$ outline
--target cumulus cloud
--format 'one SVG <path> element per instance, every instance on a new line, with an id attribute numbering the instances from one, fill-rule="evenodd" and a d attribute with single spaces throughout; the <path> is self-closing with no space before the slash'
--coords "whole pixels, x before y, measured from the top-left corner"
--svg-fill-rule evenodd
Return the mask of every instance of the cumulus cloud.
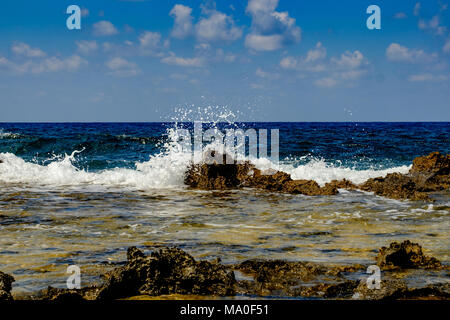
<path id="1" fill-rule="evenodd" d="M 305 71 L 317 72 L 325 70 L 324 61 L 327 55 L 326 48 L 319 41 L 314 48 L 308 51 L 305 57 L 301 57 L 295 58 L 291 56 L 285 57 L 280 61 L 280 66 L 285 69 L 293 69 Z"/>
<path id="2" fill-rule="evenodd" d="M 232 41 L 237 39 L 242 36 L 242 32 L 241 28 L 237 27 L 234 22 L 232 18 L 223 13 L 213 10 L 207 17 L 201 18 L 198 22 L 195 27 L 196 35 L 200 41 Z"/>
<path id="3" fill-rule="evenodd" d="M 85 55 L 92 53 L 98 50 L 99 47 L 97 42 L 95 40 L 91 41 L 84 40 L 80 41 L 76 41 L 77 51 Z"/>
<path id="4" fill-rule="evenodd" d="M 424 30 L 430 30 L 437 35 L 442 35 L 446 32 L 447 28 L 446 27 L 441 25 L 441 23 L 439 15 L 434 15 L 428 22 L 424 19 L 420 19 L 418 25 L 419 29 Z"/>
<path id="5" fill-rule="evenodd" d="M 192 8 L 185 6 L 181 4 L 177 4 L 170 10 L 170 16 L 174 18 L 174 26 L 171 33 L 172 37 L 176 38 L 181 39 L 185 38 L 193 33 L 193 17 L 191 16 Z"/>
<path id="6" fill-rule="evenodd" d="M 391 43 L 386 50 L 386 55 L 387 59 L 394 62 L 417 63 L 425 63 L 432 62 L 436 60 L 437 56 L 436 54 L 428 54 L 423 50 L 415 49 L 411 49 L 396 43 Z"/>
<path id="7" fill-rule="evenodd" d="M 198 57 L 190 58 L 185 58 L 176 56 L 174 53 L 170 53 L 170 55 L 161 59 L 161 62 L 166 64 L 179 66 L 186 67 L 199 67 L 203 66 L 203 59 Z"/>
<path id="8" fill-rule="evenodd" d="M 139 40 L 140 46 L 148 48 L 155 49 L 159 47 L 161 43 L 161 35 L 159 32 L 155 32 L 145 31 L 140 35 Z"/>
<path id="9" fill-rule="evenodd" d="M 327 53 L 326 48 L 319 41 L 315 47 L 309 50 L 304 57 L 300 57 L 296 58 L 291 56 L 285 57 L 280 61 L 280 68 L 301 71 L 303 77 L 310 76 L 314 78 L 320 77 L 313 82 L 316 86 L 323 87 L 333 87 L 339 84 L 358 79 L 368 72 L 367 68 L 368 62 L 364 56 L 359 50 L 351 51 L 346 51 L 339 56 L 327 59 Z"/>
<path id="10" fill-rule="evenodd" d="M 416 3 L 413 10 L 413 14 L 416 16 L 418 16 L 420 14 L 421 4 L 419 1 L 418 3 Z"/>
<path id="11" fill-rule="evenodd" d="M 443 47 L 443 52 L 448 53 L 450 53 L 450 39 L 448 39 L 445 43 Z"/>
<path id="12" fill-rule="evenodd" d="M 98 22 L 93 25 L 93 31 L 94 35 L 99 36 L 107 36 L 114 35 L 118 33 L 118 31 L 114 25 L 111 22 L 103 20 Z"/>
<path id="13" fill-rule="evenodd" d="M 408 77 L 408 81 L 413 82 L 439 82 L 448 80 L 448 76 L 444 75 L 434 75 L 429 73 L 426 73 L 422 74 L 418 74 L 412 75 Z"/>
<path id="14" fill-rule="evenodd" d="M 360 51 L 356 50 L 353 52 L 347 51 L 344 53 L 338 58 L 333 58 L 332 61 L 337 65 L 340 67 L 344 68 L 355 69 L 359 67 L 363 64 L 364 60 L 364 56 L 363 55 Z"/>
<path id="15" fill-rule="evenodd" d="M 236 25 L 232 17 L 225 14 L 214 9 L 203 8 L 203 17 L 194 25 L 193 23 L 192 8 L 177 3 L 170 12 L 170 16 L 174 18 L 174 26 L 171 35 L 176 38 L 182 39 L 194 34 L 198 40 L 202 42 L 234 41 L 242 36 L 242 29 Z"/>
<path id="16" fill-rule="evenodd" d="M 23 63 L 16 63 L 7 59 L 3 57 L 0 57 L 0 66 L 6 68 L 10 71 L 15 74 L 25 74 L 29 73 L 34 74 L 38 74 L 54 72 L 63 71 L 74 71 L 88 64 L 86 60 L 77 55 L 72 55 L 72 56 L 65 58 L 52 57 L 38 61 L 30 60 Z"/>
<path id="17" fill-rule="evenodd" d="M 120 57 L 116 57 L 109 60 L 105 63 L 106 67 L 110 70 L 109 74 L 117 76 L 121 76 L 125 77 L 130 76 L 134 76 L 140 73 L 138 66 L 134 63 Z"/>
<path id="18" fill-rule="evenodd" d="M 275 11 L 278 5 L 278 0 L 249 0 L 246 11 L 252 18 L 251 32 L 246 36 L 245 43 L 247 47 L 257 51 L 271 51 L 279 49 L 286 45 L 300 42 L 301 38 L 301 30 L 296 24 L 296 20 L 290 17 L 288 12 L 281 12 Z"/>
<path id="19" fill-rule="evenodd" d="M 315 85 L 321 87 L 332 87 L 336 86 L 338 82 L 337 81 L 336 79 L 330 77 L 326 77 L 326 78 L 319 79 L 314 82 Z"/>
<path id="20" fill-rule="evenodd" d="M 31 58 L 38 58 L 46 56 L 45 52 L 38 48 L 31 48 L 28 44 L 21 42 L 17 42 L 12 45 L 11 49 L 15 54 L 20 55 Z"/>

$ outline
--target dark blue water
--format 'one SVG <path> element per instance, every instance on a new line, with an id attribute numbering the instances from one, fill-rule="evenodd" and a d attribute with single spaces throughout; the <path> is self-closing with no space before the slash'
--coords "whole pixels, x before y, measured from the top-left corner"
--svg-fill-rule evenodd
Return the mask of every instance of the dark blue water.
<path id="1" fill-rule="evenodd" d="M 293 158 L 298 165 L 312 158 L 322 159 L 330 163 L 337 163 L 358 169 L 370 167 L 388 168 L 403 165 L 409 165 L 414 157 L 427 154 L 433 151 L 450 152 L 450 122 L 426 123 L 275 123 L 234 123 L 231 127 L 262 129 L 280 129 L 280 160 Z M 173 127 L 173 123 L 0 123 L 0 153 L 12 153 L 27 161 L 44 164 L 56 155 L 70 154 L 75 150 L 84 151 L 76 157 L 75 166 L 91 171 L 117 167 L 134 168 L 136 162 L 148 161 L 150 155 L 161 152 L 161 146 L 167 139 L 167 128 Z M 224 129 L 231 126 L 226 124 L 219 124 L 220 129 Z M 184 123 L 184 127 L 192 129 L 192 123 Z"/>

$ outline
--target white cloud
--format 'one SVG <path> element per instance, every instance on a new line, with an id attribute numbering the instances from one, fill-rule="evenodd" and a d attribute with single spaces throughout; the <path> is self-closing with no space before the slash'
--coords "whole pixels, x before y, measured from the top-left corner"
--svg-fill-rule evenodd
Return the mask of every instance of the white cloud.
<path id="1" fill-rule="evenodd" d="M 408 81 L 413 82 L 439 82 L 448 80 L 448 76 L 444 75 L 434 75 L 429 73 L 425 73 L 424 74 L 420 74 L 410 75 L 412 76 L 408 77 Z"/>
<path id="2" fill-rule="evenodd" d="M 321 42 L 317 42 L 315 47 L 307 52 L 306 56 L 304 57 L 295 58 L 290 56 L 283 58 L 280 62 L 280 66 L 285 69 L 291 69 L 304 70 L 313 72 L 317 72 L 324 71 L 325 67 L 322 61 L 326 58 L 327 54 L 326 48 L 323 46 Z"/>
<path id="3" fill-rule="evenodd" d="M 279 12 L 275 10 L 278 5 L 278 0 L 249 0 L 246 11 L 252 18 L 251 33 L 246 36 L 245 45 L 250 48 L 257 51 L 271 51 L 279 49 L 288 44 L 301 42 L 301 29 L 296 24 L 296 20 L 290 17 L 288 12 Z"/>
<path id="4" fill-rule="evenodd" d="M 161 59 L 161 62 L 167 64 L 171 65 L 175 65 L 185 67 L 201 67 L 204 63 L 202 58 L 197 57 L 191 58 L 185 58 L 176 56 L 173 52 L 171 55 Z"/>
<path id="5" fill-rule="evenodd" d="M 316 75 L 321 74 L 321 77 L 313 82 L 316 86 L 323 87 L 332 87 L 344 82 L 355 80 L 360 78 L 368 72 L 367 68 L 368 62 L 362 53 L 358 50 L 345 52 L 338 57 L 332 57 L 331 59 L 327 59 L 327 52 L 325 47 L 319 41 L 314 48 L 309 50 L 304 57 L 300 57 L 296 58 L 291 56 L 285 57 L 280 61 L 280 66 L 284 69 L 288 69 L 301 71 L 302 77 L 313 76 L 311 77 L 316 77 Z"/>
<path id="6" fill-rule="evenodd" d="M 86 55 L 91 53 L 97 51 L 99 47 L 96 41 L 95 40 L 91 41 L 81 40 L 83 41 L 76 41 L 77 51 L 81 53 L 82 54 Z"/>
<path id="7" fill-rule="evenodd" d="M 391 43 L 386 50 L 386 56 L 388 60 L 395 62 L 419 63 L 432 62 L 436 60 L 437 56 L 436 54 L 427 54 L 424 50 L 414 49 L 410 49 L 406 47 L 400 45 L 396 43 Z"/>
<path id="8" fill-rule="evenodd" d="M 435 15 L 427 22 L 426 20 L 422 19 L 419 20 L 419 24 L 418 25 L 419 29 L 424 30 L 430 30 L 437 35 L 442 35 L 446 32 L 447 28 L 446 27 L 441 25 L 441 23 L 439 15 Z"/>
<path id="9" fill-rule="evenodd" d="M 264 71 L 260 68 L 257 68 L 256 72 L 255 70 L 255 75 L 261 78 L 268 79 L 278 79 L 280 75 L 276 73 L 272 73 L 270 72 Z"/>
<path id="10" fill-rule="evenodd" d="M 334 78 L 328 77 L 320 79 L 319 79 L 314 82 L 315 85 L 321 87 L 332 87 L 336 86 L 338 82 Z"/>
<path id="11" fill-rule="evenodd" d="M 170 10 L 170 16 L 174 18 L 174 26 L 171 35 L 175 38 L 181 39 L 185 38 L 193 33 L 193 17 L 191 16 L 192 8 L 185 6 L 181 4 L 177 4 Z"/>
<path id="12" fill-rule="evenodd" d="M 234 41 L 242 36 L 242 30 L 240 27 L 236 26 L 232 17 L 225 14 L 214 9 L 203 8 L 204 17 L 200 18 L 194 26 L 192 14 L 192 8 L 177 3 L 171 10 L 169 14 L 174 20 L 174 24 L 171 35 L 175 38 L 183 39 L 194 34 L 198 40 L 202 42 Z"/>
<path id="13" fill-rule="evenodd" d="M 234 22 L 232 18 L 223 13 L 213 10 L 208 16 L 203 18 L 199 20 L 195 27 L 196 33 L 197 38 L 201 41 L 232 41 L 237 39 L 242 36 L 242 32 L 241 28 L 237 27 Z"/>
<path id="14" fill-rule="evenodd" d="M 116 57 L 109 60 L 105 63 L 106 67 L 110 70 L 109 74 L 119 76 L 134 76 L 140 73 L 138 66 L 134 63 L 120 57 Z"/>
<path id="15" fill-rule="evenodd" d="M 447 40 L 443 47 L 443 52 L 448 53 L 450 53 L 450 39 L 447 39 Z"/>
<path id="16" fill-rule="evenodd" d="M 103 21 L 98 22 L 93 25 L 93 31 L 94 35 L 99 36 L 107 36 L 114 35 L 118 33 L 118 31 L 114 25 L 111 22 L 103 20 Z"/>
<path id="17" fill-rule="evenodd" d="M 6 68 L 10 71 L 15 74 L 38 74 L 54 72 L 63 71 L 75 71 L 89 63 L 78 55 L 73 55 L 69 57 L 64 59 L 56 57 L 52 57 L 38 61 L 29 60 L 23 63 L 16 63 L 9 60 L 3 57 L 0 57 L 0 65 Z"/>
<path id="18" fill-rule="evenodd" d="M 21 42 L 15 42 L 11 48 L 11 49 L 15 54 L 22 55 L 26 57 L 33 58 L 38 58 L 46 56 L 46 53 L 41 50 L 42 49 L 36 48 L 31 48 L 28 44 Z"/>
<path id="19" fill-rule="evenodd" d="M 421 4 L 420 2 L 419 2 L 415 4 L 413 12 L 414 15 L 417 16 L 420 14 Z"/>
<path id="20" fill-rule="evenodd" d="M 339 59 L 333 58 L 332 61 L 333 62 L 340 67 L 344 68 L 353 69 L 359 68 L 363 63 L 364 61 L 364 57 L 363 55 L 360 51 L 356 50 L 353 52 L 347 51 L 341 55 Z"/>
<path id="21" fill-rule="evenodd" d="M 155 49 L 159 47 L 161 43 L 161 34 L 158 32 L 156 32 L 144 31 L 139 38 L 140 45 L 143 47 L 149 48 L 151 49 Z"/>

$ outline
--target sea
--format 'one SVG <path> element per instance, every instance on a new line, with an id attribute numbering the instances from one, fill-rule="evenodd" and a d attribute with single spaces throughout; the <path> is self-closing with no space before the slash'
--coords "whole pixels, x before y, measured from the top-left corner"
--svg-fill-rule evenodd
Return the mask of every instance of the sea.
<path id="1" fill-rule="evenodd" d="M 184 185 L 184 176 L 192 160 L 192 153 L 180 147 L 175 134 L 180 128 L 192 130 L 192 123 L 171 121 L 144 123 L 0 123 L 0 254 L 0 270 L 14 276 L 13 294 L 33 292 L 50 286 L 65 288 L 68 265 L 80 266 L 82 287 L 100 282 L 102 273 L 124 263 L 128 246 L 136 246 L 148 252 L 164 246 L 177 246 L 199 259 L 221 259 L 223 263 L 234 263 L 253 258 L 311 261 L 332 264 L 373 264 L 378 249 L 394 241 L 410 240 L 421 244 L 426 252 L 445 263 L 449 262 L 450 200 L 448 194 L 434 194 L 432 202 L 387 199 L 367 192 L 342 190 L 335 196 L 314 196 L 294 195 L 251 189 L 212 191 L 193 190 Z M 394 172 L 408 173 L 414 158 L 435 151 L 450 154 L 450 122 L 404 123 L 382 122 L 313 122 L 216 122 L 203 124 L 223 131 L 227 128 L 279 130 L 279 160 L 257 158 L 251 160 L 260 169 L 275 169 L 289 173 L 293 179 L 313 179 L 321 185 L 336 179 L 347 179 L 355 183 Z"/>

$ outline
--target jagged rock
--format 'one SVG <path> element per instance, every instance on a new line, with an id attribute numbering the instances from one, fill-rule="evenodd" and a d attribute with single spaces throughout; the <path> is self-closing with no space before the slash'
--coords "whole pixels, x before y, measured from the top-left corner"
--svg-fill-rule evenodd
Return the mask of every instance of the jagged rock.
<path id="1" fill-rule="evenodd" d="M 377 264 L 381 269 L 386 270 L 400 268 L 415 268 L 438 269 L 442 267 L 441 263 L 437 258 L 425 256 L 422 251 L 422 247 L 418 244 L 407 240 L 401 243 L 392 242 L 389 247 L 383 247 L 380 249 L 376 259 L 377 260 Z"/>
<path id="2" fill-rule="evenodd" d="M 419 173 L 439 175 L 450 175 L 450 154 L 443 155 L 438 152 L 433 152 L 426 156 L 418 157 L 413 160 L 413 164 L 411 170 L 410 168 L 410 173 Z"/>
<path id="3" fill-rule="evenodd" d="M 316 195 L 333 195 L 337 193 L 336 187 L 329 185 L 321 188 L 314 180 L 292 180 L 289 174 L 279 171 L 274 170 L 263 172 L 248 162 L 240 164 L 218 164 L 216 163 L 191 165 L 185 175 L 184 183 L 193 188 L 207 190 L 215 190 L 234 189 L 244 187 L 251 187 L 270 191 L 274 191 L 315 196 Z"/>
<path id="4" fill-rule="evenodd" d="M 333 187 L 337 189 L 343 189 L 352 190 L 357 189 L 357 186 L 353 183 L 350 181 L 346 179 L 341 179 L 343 180 L 333 180 L 325 185 L 327 186 Z"/>
<path id="5" fill-rule="evenodd" d="M 450 190 L 450 155 L 441 155 L 438 151 L 426 156 L 414 158 L 412 168 L 408 174 L 392 173 L 384 177 L 372 178 L 358 186 L 347 180 L 334 180 L 321 187 L 314 180 L 293 180 L 289 174 L 274 170 L 263 172 L 249 162 L 239 163 L 232 162 L 231 164 L 225 162 L 227 156 L 222 154 L 224 161 L 222 165 L 216 162 L 191 165 L 185 175 L 185 184 L 193 188 L 207 190 L 215 190 L 234 189 L 244 187 L 252 187 L 271 191 L 312 196 L 321 195 L 334 195 L 338 193 L 338 188 L 352 190 L 358 189 L 373 192 L 377 195 L 395 199 L 430 200 L 428 193 L 433 191 Z"/>
<path id="6" fill-rule="evenodd" d="M 381 281 L 380 285 L 380 289 L 374 288 L 369 288 L 365 279 L 359 282 L 359 284 L 355 290 L 352 298 L 360 300 L 370 300 L 393 299 L 397 299 L 402 296 L 406 293 L 408 289 L 406 283 L 401 280 L 385 280 Z"/>
<path id="7" fill-rule="evenodd" d="M 4 273 L 0 271 L 0 301 L 3 300 L 13 300 L 13 298 L 11 294 L 12 284 L 15 280 L 12 276 Z"/>
<path id="8" fill-rule="evenodd" d="M 361 280 L 352 297 L 353 299 L 368 300 L 389 300 L 412 299 L 419 300 L 443 299 L 448 300 L 450 297 L 450 284 L 446 283 L 441 283 L 429 285 L 421 288 L 408 288 L 406 284 L 403 280 L 388 280 L 381 281 L 379 290 L 375 288 L 371 289 L 367 286 L 366 280 Z"/>
<path id="9" fill-rule="evenodd" d="M 383 177 L 372 178 L 360 185 L 360 189 L 373 192 L 377 195 L 395 199 L 425 200 L 429 200 L 428 195 L 424 191 L 416 182 L 412 177 L 398 173 L 392 173 L 383 178 Z"/>
<path id="10" fill-rule="evenodd" d="M 97 299 L 102 300 L 109 300 L 144 294 L 153 296 L 167 294 L 180 294 L 213 295 L 221 296 L 234 295 L 234 288 L 235 282 L 234 273 L 218 263 L 213 263 L 206 261 L 195 261 L 193 257 L 181 250 L 176 248 L 164 248 L 159 251 L 154 252 L 149 256 L 145 256 L 141 251 L 134 247 L 128 249 L 126 265 L 118 268 L 107 274 L 105 284 L 100 288 Z"/>
<path id="11" fill-rule="evenodd" d="M 315 181 L 311 180 L 292 180 L 285 183 L 282 190 L 285 192 L 293 194 L 301 194 L 313 196 L 320 195 L 334 195 L 338 193 L 337 188 L 333 186 L 328 184 L 321 188 Z"/>

